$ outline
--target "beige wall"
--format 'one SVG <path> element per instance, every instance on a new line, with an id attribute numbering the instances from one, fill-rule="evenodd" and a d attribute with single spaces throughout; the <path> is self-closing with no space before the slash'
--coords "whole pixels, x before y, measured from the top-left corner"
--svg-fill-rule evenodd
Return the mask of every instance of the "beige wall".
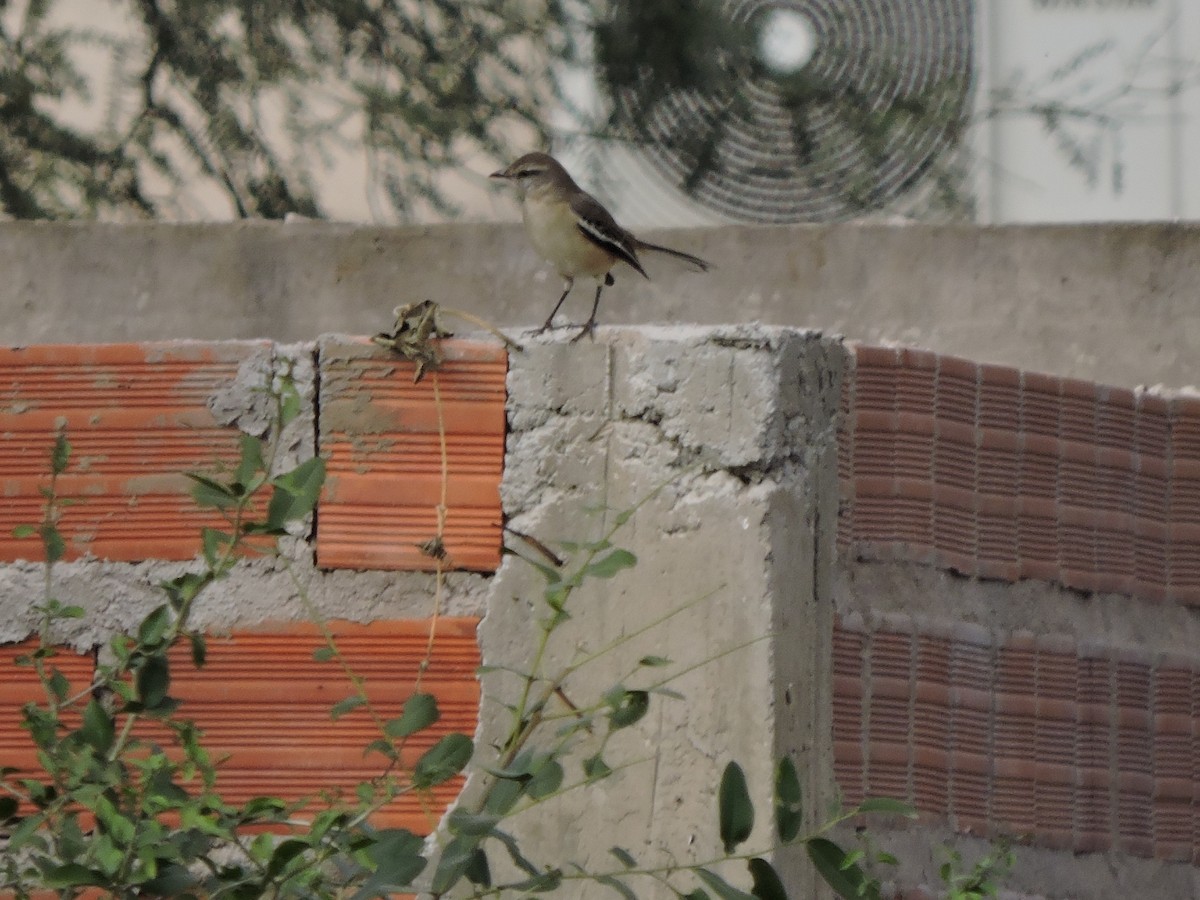
<path id="1" fill-rule="evenodd" d="M 871 342 L 893 341 L 977 359 L 1126 386 L 1195 384 L 1200 348 L 1200 225 L 993 226 L 849 225 L 834 226 L 734 227 L 660 233 L 661 240 L 712 260 L 714 271 L 699 275 L 660 257 L 646 259 L 651 282 L 621 266 L 599 309 L 601 324 L 760 322 L 813 328 Z M 535 256 L 518 224 L 380 228 L 309 223 L 273 224 L 103 226 L 82 224 L 0 223 L 0 342 L 105 341 L 182 338 L 271 338 L 303 341 L 323 332 L 372 333 L 390 327 L 393 306 L 425 298 L 476 313 L 502 325 L 525 326 L 543 321 L 561 290 L 559 278 Z M 589 309 L 591 289 L 582 284 L 564 307 L 564 321 L 582 321 Z"/>

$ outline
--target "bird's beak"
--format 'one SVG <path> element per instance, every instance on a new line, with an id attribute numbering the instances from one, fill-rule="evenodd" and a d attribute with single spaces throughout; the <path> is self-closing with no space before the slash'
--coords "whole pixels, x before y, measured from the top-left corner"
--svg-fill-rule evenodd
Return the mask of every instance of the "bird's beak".
<path id="1" fill-rule="evenodd" d="M 499 170 L 489 175 L 489 178 L 498 179 L 507 179 L 508 177 L 506 170 Z"/>

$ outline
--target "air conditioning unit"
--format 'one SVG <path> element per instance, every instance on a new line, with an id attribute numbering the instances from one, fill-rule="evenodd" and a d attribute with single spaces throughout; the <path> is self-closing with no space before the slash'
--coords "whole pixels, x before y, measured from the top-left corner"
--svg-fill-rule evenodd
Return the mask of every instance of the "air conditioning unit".
<path id="1" fill-rule="evenodd" d="M 590 58 L 581 68 L 564 72 L 565 108 L 558 124 L 558 145 L 569 166 L 631 226 L 822 222 L 868 217 L 1006 221 L 1180 217 L 1200 214 L 1200 180 L 1188 173 L 1183 161 L 1200 157 L 1200 92 L 1186 89 L 1200 78 L 1200 4 L 1194 0 L 728 0 L 684 5 L 660 0 L 617 0 L 610 21 L 596 31 Z M 665 57 L 665 74 L 638 61 Z M 670 15 L 687 16 L 681 30 Z"/>

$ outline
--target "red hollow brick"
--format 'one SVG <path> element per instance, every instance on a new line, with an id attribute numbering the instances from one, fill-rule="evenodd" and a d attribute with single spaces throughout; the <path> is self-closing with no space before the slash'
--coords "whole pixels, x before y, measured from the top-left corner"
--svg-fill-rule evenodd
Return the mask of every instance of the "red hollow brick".
<path id="1" fill-rule="evenodd" d="M 73 453 L 66 474 L 59 479 L 58 495 L 67 502 L 59 526 L 67 544 L 67 559 L 89 554 L 116 560 L 189 559 L 199 551 L 202 527 L 228 527 L 216 511 L 199 509 L 190 497 L 192 483 L 181 473 L 194 470 L 211 476 L 237 459 L 241 433 L 215 419 L 209 402 L 232 383 L 242 362 L 271 353 L 268 342 L 178 342 L 133 344 L 47 345 L 0 349 L 0 380 L 6 384 L 6 406 L 0 413 L 0 490 L 7 499 L 0 514 L 0 560 L 42 559 L 41 542 L 12 538 L 14 526 L 40 521 L 44 501 L 40 493 L 50 476 L 49 454 L 57 429 L 64 425 Z"/>
<path id="2" fill-rule="evenodd" d="M 438 562 L 419 548 L 438 534 L 438 508 L 443 496 L 440 427 L 446 431 L 445 550 L 450 568 L 492 571 L 499 563 L 501 528 L 499 485 L 504 455 L 506 354 L 495 344 L 453 340 L 442 342 L 444 365 L 414 384 L 414 365 L 365 341 L 331 341 L 320 346 L 319 361 L 322 379 L 320 450 L 329 460 L 326 494 L 321 504 L 316 544 L 319 565 L 337 568 L 394 568 L 432 570 Z"/>

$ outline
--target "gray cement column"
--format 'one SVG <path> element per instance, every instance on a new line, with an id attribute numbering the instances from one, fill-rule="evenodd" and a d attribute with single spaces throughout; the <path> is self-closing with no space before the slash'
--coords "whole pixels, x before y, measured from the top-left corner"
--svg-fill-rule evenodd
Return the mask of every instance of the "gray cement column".
<path id="1" fill-rule="evenodd" d="M 544 668 L 549 673 L 626 635 L 638 637 L 583 667 L 565 681 L 564 692 L 577 706 L 592 703 L 614 683 L 641 690 L 676 672 L 667 686 L 684 699 L 653 694 L 649 713 L 636 726 L 620 731 L 603 752 L 616 773 L 599 785 L 566 792 L 508 822 L 535 863 L 575 862 L 594 872 L 620 868 L 608 851 L 619 844 L 645 865 L 696 863 L 722 854 L 717 825 L 717 788 L 725 763 L 735 759 L 744 767 L 757 808 L 755 832 L 746 848 L 767 848 L 772 842 L 772 769 L 779 754 L 791 754 L 804 776 L 808 807 L 824 810 L 831 792 L 830 686 L 831 583 L 836 511 L 836 412 L 843 357 L 838 341 L 795 329 L 740 327 L 603 329 L 594 343 L 537 342 L 511 357 L 507 460 L 502 492 L 509 524 L 557 549 L 561 542 L 598 540 L 626 509 L 638 508 L 612 542 L 637 554 L 638 564 L 610 579 L 587 581 L 566 607 L 571 619 L 554 638 Z M 484 664 L 528 670 L 540 620 L 548 615 L 542 576 L 526 563 L 509 556 L 492 583 L 480 635 Z M 479 747 L 499 741 L 519 685 L 515 676 L 494 671 L 484 677 Z M 801 852 L 793 850 L 775 858 L 794 896 L 821 897 Z M 582 780 L 581 761 L 596 750 L 595 741 L 582 741 L 568 764 L 565 785 Z M 668 896 L 647 878 L 636 885 L 639 897 Z M 612 897 L 611 889 L 590 884 L 572 897 Z M 657 669 L 637 666 L 645 655 L 665 656 L 673 663 Z M 726 872 L 747 890 L 750 881 L 740 863 Z M 464 803 L 479 795 L 482 777 L 469 784 Z M 542 740 L 550 740 L 561 720 L 543 728 Z M 644 631 L 675 608 L 684 611 Z"/>

